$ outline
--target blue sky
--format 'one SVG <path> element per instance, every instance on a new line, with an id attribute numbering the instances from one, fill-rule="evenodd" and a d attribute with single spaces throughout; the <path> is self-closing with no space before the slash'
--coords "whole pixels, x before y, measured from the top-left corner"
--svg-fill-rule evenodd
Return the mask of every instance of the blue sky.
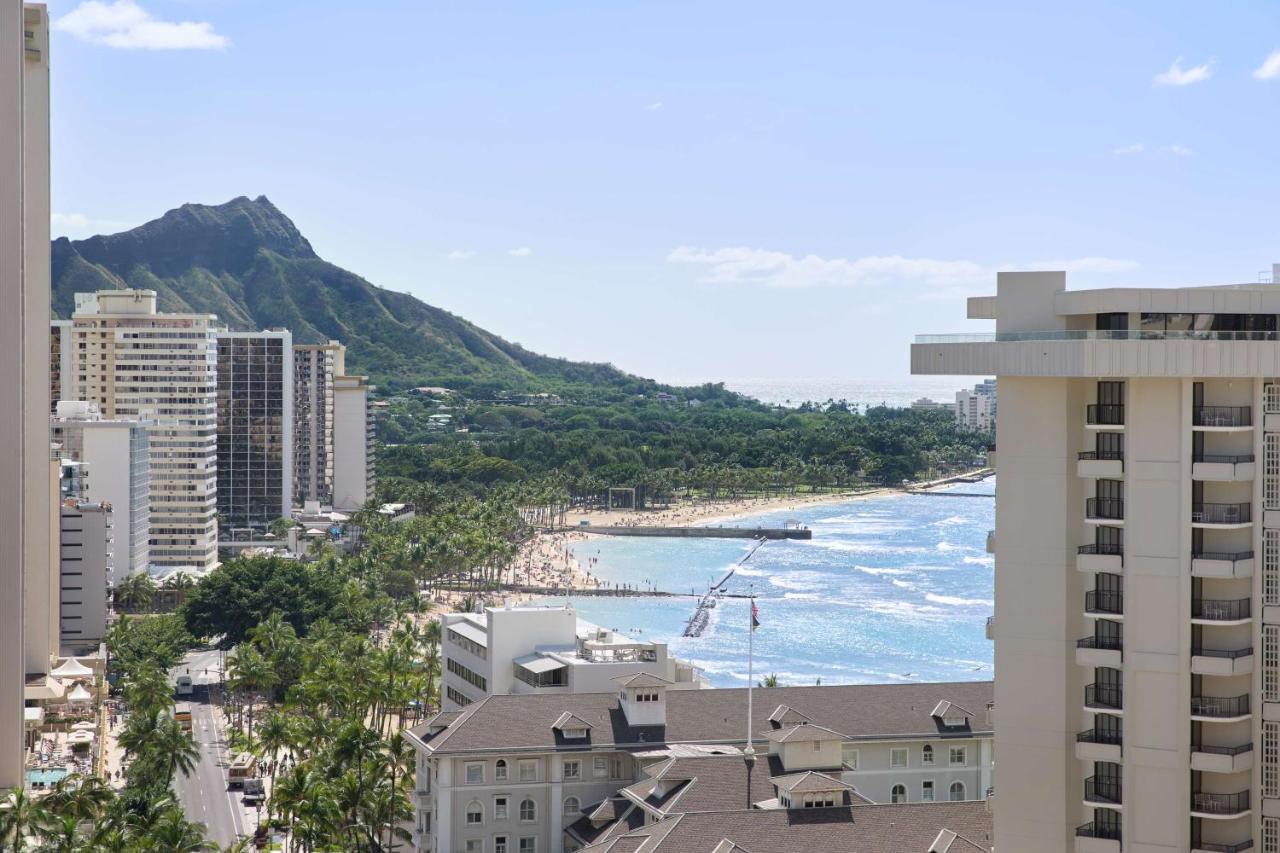
<path id="1" fill-rule="evenodd" d="M 131 227 L 182 203 L 265 194 L 296 222 L 322 256 L 392 290 L 407 291 L 540 352 L 601 361 L 662 379 L 903 377 L 912 334 L 974 329 L 963 317 L 963 295 L 993 290 L 995 269 L 1067 265 L 1070 287 L 1248 282 L 1280 258 L 1276 213 L 1280 195 L 1280 3 L 895 3 L 607 2 L 478 3 L 220 0 L 53 0 L 54 232 L 79 237 Z"/>

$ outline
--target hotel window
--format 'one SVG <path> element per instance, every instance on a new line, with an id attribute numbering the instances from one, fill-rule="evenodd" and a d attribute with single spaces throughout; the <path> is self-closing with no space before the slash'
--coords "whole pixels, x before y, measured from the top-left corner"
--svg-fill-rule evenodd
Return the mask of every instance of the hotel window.
<path id="1" fill-rule="evenodd" d="M 468 825 L 478 825 L 483 823 L 483 809 L 481 804 L 477 801 L 471 801 L 466 808 L 465 817 L 465 823 Z"/>
<path id="2" fill-rule="evenodd" d="M 523 822 L 532 822 L 536 820 L 536 806 L 533 800 L 527 798 L 521 801 L 519 808 L 519 819 Z"/>
<path id="3" fill-rule="evenodd" d="M 620 779 L 624 778 L 623 769 L 623 762 L 621 758 L 610 758 L 610 778 L 615 779 Z"/>
<path id="4" fill-rule="evenodd" d="M 494 820 L 506 820 L 508 816 L 508 799 L 505 797 L 498 797 L 494 799 Z"/>
<path id="5" fill-rule="evenodd" d="M 934 765 L 934 752 L 932 746 L 926 744 L 922 750 L 922 765 Z"/>
<path id="6" fill-rule="evenodd" d="M 908 766 L 908 748 L 891 748 L 890 753 L 890 768 L 904 768 Z"/>
<path id="7" fill-rule="evenodd" d="M 483 853 L 483 842 L 480 840 L 474 839 L 470 839 L 465 842 L 465 853 Z"/>
<path id="8" fill-rule="evenodd" d="M 506 760 L 500 759 L 495 763 L 495 780 L 500 781 L 505 781 L 508 777 L 508 765 Z"/>
<path id="9" fill-rule="evenodd" d="M 494 839 L 494 853 L 509 853 L 507 837 L 505 836 L 496 836 Z"/>
<path id="10" fill-rule="evenodd" d="M 966 791 L 964 783 L 958 781 L 951 783 L 949 790 L 949 798 L 951 802 L 956 802 L 965 800 Z"/>
<path id="11" fill-rule="evenodd" d="M 896 804 L 907 802 L 907 797 L 906 786 L 902 784 L 895 784 L 891 789 L 891 803 Z"/>
<path id="12" fill-rule="evenodd" d="M 525 837 L 521 837 L 519 841 L 519 853 L 536 853 L 536 838 L 527 836 Z"/>
<path id="13" fill-rule="evenodd" d="M 593 758 L 593 776 L 597 778 L 603 778 L 607 776 L 608 772 L 608 766 L 607 759 L 601 755 Z"/>
<path id="14" fill-rule="evenodd" d="M 465 766 L 465 784 L 471 785 L 484 783 L 484 763 L 467 763 Z"/>
<path id="15" fill-rule="evenodd" d="M 518 764 L 519 782 L 532 782 L 537 781 L 537 760 L 521 760 Z"/>
<path id="16" fill-rule="evenodd" d="M 965 766 L 967 763 L 967 748 L 963 747 L 951 747 L 949 751 L 949 764 L 952 766 Z"/>
<path id="17" fill-rule="evenodd" d="M 565 780 L 576 780 L 581 778 L 581 774 L 580 761 L 576 760 L 566 760 L 563 765 L 563 776 Z"/>
<path id="18" fill-rule="evenodd" d="M 575 816 L 581 811 L 580 802 L 577 797 L 569 797 L 564 800 L 563 807 L 563 814 L 566 816 Z"/>
<path id="19" fill-rule="evenodd" d="M 845 767 L 850 770 L 858 770 L 859 753 L 858 749 L 849 747 L 848 745 L 842 745 L 842 762 Z"/>
<path id="20" fill-rule="evenodd" d="M 934 802 L 935 798 L 934 789 L 934 782 L 931 780 L 926 780 L 921 783 L 921 800 L 924 802 Z"/>

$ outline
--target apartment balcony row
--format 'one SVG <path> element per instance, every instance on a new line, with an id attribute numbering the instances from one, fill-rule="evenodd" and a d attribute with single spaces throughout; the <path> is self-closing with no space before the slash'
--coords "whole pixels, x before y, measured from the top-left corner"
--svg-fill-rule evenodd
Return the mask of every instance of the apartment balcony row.
<path id="1" fill-rule="evenodd" d="M 1200 647 L 1193 647 L 1191 654 L 1191 673 L 1200 675 L 1231 676 L 1253 673 L 1254 668 L 1254 652 L 1252 647 L 1229 649 L 1216 649 Z"/>
<path id="2" fill-rule="evenodd" d="M 1093 667 L 1121 668 L 1123 658 L 1123 645 L 1120 637 L 1102 636 L 1091 636 L 1078 639 L 1076 646 L 1076 663 L 1081 666 Z"/>
<path id="3" fill-rule="evenodd" d="M 1235 746 L 1214 746 L 1203 744 L 1192 744 L 1191 749 L 1191 769 L 1197 771 L 1229 774 L 1249 771 L 1253 766 L 1253 746 L 1251 742 Z"/>
<path id="4" fill-rule="evenodd" d="M 1252 525 L 1252 504 L 1247 502 L 1239 503 L 1203 503 L 1193 504 L 1191 510 L 1191 523 L 1194 528 L 1235 529 L 1247 528 Z"/>
<path id="5" fill-rule="evenodd" d="M 1251 810 L 1250 791 L 1246 790 L 1237 793 L 1225 794 L 1194 792 L 1191 797 L 1191 807 L 1192 817 L 1215 819 L 1235 818 L 1249 814 Z"/>
<path id="6" fill-rule="evenodd" d="M 1251 714 L 1249 693 L 1233 697 L 1213 697 L 1203 696 L 1191 698 L 1190 713 L 1193 720 L 1203 722 L 1240 722 L 1248 719 Z"/>
<path id="7" fill-rule="evenodd" d="M 1122 762 L 1122 736 L 1120 731 L 1091 728 L 1077 734 L 1075 753 L 1077 758 L 1084 761 L 1118 763 Z"/>
<path id="8" fill-rule="evenodd" d="M 1194 598 L 1192 602 L 1191 615 L 1193 624 L 1202 624 L 1224 626 L 1246 624 L 1252 619 L 1250 598 L 1224 600 L 1216 599 Z"/>
<path id="9" fill-rule="evenodd" d="M 1121 831 L 1119 825 L 1092 821 L 1076 828 L 1074 853 L 1120 853 Z"/>
<path id="10" fill-rule="evenodd" d="M 1119 450 L 1095 450 L 1078 452 L 1077 475 L 1086 478 L 1120 479 L 1124 475 L 1124 452 Z"/>
<path id="11" fill-rule="evenodd" d="M 1191 575 L 1198 578 L 1227 579 L 1248 578 L 1254 574 L 1255 553 L 1251 550 L 1236 551 L 1199 551 L 1191 553 Z M 1123 570 L 1123 545 L 1091 543 L 1077 547 L 1076 568 L 1083 572 L 1120 574 Z"/>
<path id="12" fill-rule="evenodd" d="M 1199 481 L 1238 482 L 1253 481 L 1255 474 L 1255 457 L 1251 454 L 1202 454 L 1193 455 L 1192 464 L 1192 479 Z"/>
<path id="13" fill-rule="evenodd" d="M 1251 406 L 1202 406 L 1192 408 L 1192 423 L 1193 429 L 1203 431 L 1226 431 L 1247 430 L 1252 428 Z"/>
<path id="14" fill-rule="evenodd" d="M 1084 800 L 1087 805 L 1119 808 L 1122 804 L 1122 789 L 1120 780 L 1116 778 L 1092 776 L 1084 779 Z"/>

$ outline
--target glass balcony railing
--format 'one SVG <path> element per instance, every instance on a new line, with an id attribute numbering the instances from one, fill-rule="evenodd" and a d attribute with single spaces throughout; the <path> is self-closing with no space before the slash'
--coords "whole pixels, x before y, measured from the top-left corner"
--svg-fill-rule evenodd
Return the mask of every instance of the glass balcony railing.
<path id="1" fill-rule="evenodd" d="M 1203 717 L 1232 718 L 1250 715 L 1250 697 L 1247 693 L 1236 697 L 1191 697 L 1191 715 Z"/>
<path id="2" fill-rule="evenodd" d="M 1208 427 L 1240 427 L 1251 426 L 1251 408 L 1247 406 L 1201 406 L 1192 409 L 1193 426 Z"/>
<path id="3" fill-rule="evenodd" d="M 1124 520 L 1124 500 L 1112 498 L 1095 498 L 1086 499 L 1086 517 L 1090 519 L 1115 520 Z"/>
<path id="4" fill-rule="evenodd" d="M 1243 524 L 1251 522 L 1251 511 L 1252 507 L 1250 503 L 1202 503 L 1192 505 L 1191 517 L 1192 523 L 1215 524 Z"/>
<path id="5" fill-rule="evenodd" d="M 1191 799 L 1191 809 L 1195 812 L 1218 815 L 1234 815 L 1250 810 L 1250 792 L 1246 790 L 1238 793 L 1230 794 L 1220 794 L 1200 792 L 1193 792 Z"/>
<path id="6" fill-rule="evenodd" d="M 1251 599 L 1222 600 L 1194 598 L 1192 602 L 1192 618 L 1217 621 L 1237 621 L 1251 618 Z"/>

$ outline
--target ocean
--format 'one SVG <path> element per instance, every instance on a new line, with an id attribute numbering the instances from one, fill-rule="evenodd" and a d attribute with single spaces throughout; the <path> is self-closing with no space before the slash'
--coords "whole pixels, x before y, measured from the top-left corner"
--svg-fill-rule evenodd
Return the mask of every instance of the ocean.
<path id="1" fill-rule="evenodd" d="M 985 638 L 985 619 L 993 613 L 993 558 L 985 552 L 986 532 L 994 526 L 994 499 L 893 495 L 749 516 L 751 525 L 780 526 L 788 519 L 797 518 L 814 531 L 812 541 L 770 541 L 760 548 L 729 582 L 730 592 L 756 591 L 760 623 L 754 637 L 755 680 L 774 673 L 781 684 L 847 683 L 991 679 L 993 644 Z M 691 639 L 680 635 L 695 606 L 691 598 L 604 597 L 579 596 L 571 602 L 583 619 L 644 639 L 668 642 L 671 653 L 701 666 L 714 686 L 742 686 L 747 682 L 748 602 L 744 599 L 722 598 L 702 636 Z M 743 540 L 595 537 L 573 543 L 577 558 L 599 557 L 594 573 L 609 581 L 675 592 L 703 591 L 749 551 L 752 544 Z M 995 480 L 959 485 L 947 491 L 994 494 Z"/>

